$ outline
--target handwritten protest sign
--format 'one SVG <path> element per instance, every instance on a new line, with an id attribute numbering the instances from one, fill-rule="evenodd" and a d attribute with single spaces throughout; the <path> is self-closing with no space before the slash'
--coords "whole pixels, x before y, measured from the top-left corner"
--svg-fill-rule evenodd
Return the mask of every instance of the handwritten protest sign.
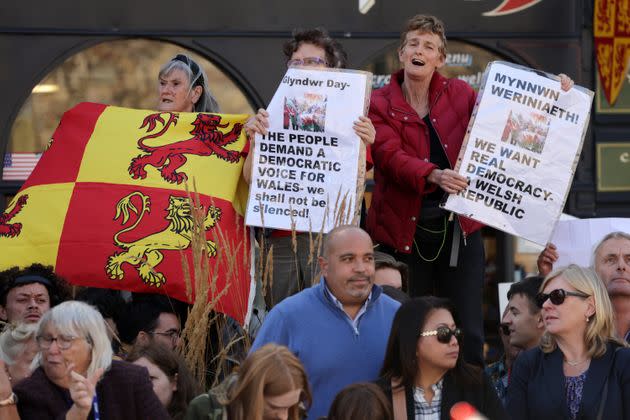
<path id="1" fill-rule="evenodd" d="M 247 225 L 302 231 L 319 231 L 328 232 L 334 226 L 340 211 L 346 214 L 354 214 L 356 206 L 358 171 L 360 161 L 361 142 L 353 129 L 353 124 L 365 111 L 365 101 L 369 94 L 368 80 L 372 78 L 368 72 L 289 68 L 268 107 L 270 125 L 268 134 L 264 136 L 256 135 L 252 176 L 246 218 Z"/>
<path id="2" fill-rule="evenodd" d="M 557 77 L 512 64 L 501 62 L 491 62 L 486 70 L 476 108 L 471 119 L 455 170 L 469 179 L 469 188 L 456 195 L 449 195 L 445 208 L 539 244 L 546 244 L 565 203 L 582 147 L 584 136 L 588 125 L 593 92 L 577 86 L 566 92 L 562 91 Z"/>

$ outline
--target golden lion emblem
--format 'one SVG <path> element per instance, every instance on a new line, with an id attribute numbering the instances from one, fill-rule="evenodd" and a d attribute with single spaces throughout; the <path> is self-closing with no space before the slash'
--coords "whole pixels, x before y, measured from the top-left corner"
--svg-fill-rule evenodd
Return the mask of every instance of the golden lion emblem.
<path id="1" fill-rule="evenodd" d="M 190 198 L 184 197 L 170 196 L 166 219 L 170 222 L 167 227 L 161 231 L 154 233 L 130 243 L 124 242 L 119 239 L 122 234 L 134 230 L 141 222 L 145 213 L 150 212 L 150 198 L 139 191 L 131 193 L 120 200 L 117 204 L 114 220 L 121 218 L 123 227 L 129 220 L 131 211 L 138 215 L 136 221 L 131 225 L 117 232 L 114 236 L 114 244 L 126 251 L 114 253 L 108 260 L 106 271 L 110 278 L 121 280 L 125 276 L 122 266 L 125 262 L 136 267 L 140 277 L 145 284 L 160 288 L 167 280 L 163 274 L 155 270 L 164 257 L 161 251 L 168 250 L 183 250 L 190 247 L 193 224 Z M 203 226 L 206 231 L 212 228 L 219 222 L 221 215 L 221 209 L 211 205 L 208 209 Z M 215 256 L 217 251 L 217 244 L 209 240 L 206 243 L 209 258 Z M 132 201 L 134 197 L 140 198 L 141 206 L 139 211 Z"/>

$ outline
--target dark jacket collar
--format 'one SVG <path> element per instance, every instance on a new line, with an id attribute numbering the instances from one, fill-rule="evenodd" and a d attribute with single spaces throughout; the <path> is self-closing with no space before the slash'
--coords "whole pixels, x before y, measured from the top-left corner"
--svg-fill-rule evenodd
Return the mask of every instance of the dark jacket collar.
<path id="1" fill-rule="evenodd" d="M 615 355 L 616 345 L 608 342 L 606 353 L 601 357 L 592 359 L 588 371 L 583 390 L 581 408 L 588 407 L 588 412 L 579 411 L 583 418 L 596 418 L 600 405 L 605 384 L 609 377 L 614 360 Z"/>

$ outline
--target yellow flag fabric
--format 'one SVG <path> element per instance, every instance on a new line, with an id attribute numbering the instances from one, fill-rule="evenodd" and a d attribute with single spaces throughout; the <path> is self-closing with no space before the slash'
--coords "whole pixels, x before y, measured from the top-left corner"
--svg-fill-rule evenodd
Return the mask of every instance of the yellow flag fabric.
<path id="1" fill-rule="evenodd" d="M 210 299 L 221 296 L 216 307 L 242 323 L 248 318 L 252 286 L 250 238 L 242 217 L 247 197 L 247 187 L 241 176 L 243 160 L 241 152 L 247 143 L 241 127 L 248 116 L 198 113 L 175 113 L 128 109 L 83 102 L 65 113 L 49 147 L 32 173 L 0 219 L 0 269 L 31 264 L 36 262 L 54 266 L 56 272 L 74 284 L 145 292 L 164 293 L 181 300 L 188 301 L 182 258 L 191 263 L 192 206 L 185 188 L 195 186 L 204 213 L 207 251 L 215 284 Z"/>

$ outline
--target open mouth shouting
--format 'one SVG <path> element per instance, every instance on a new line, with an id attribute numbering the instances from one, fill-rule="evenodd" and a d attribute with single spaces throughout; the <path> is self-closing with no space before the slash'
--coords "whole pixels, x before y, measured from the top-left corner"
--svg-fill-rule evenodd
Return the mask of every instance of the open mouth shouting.
<path id="1" fill-rule="evenodd" d="M 413 65 L 418 66 L 424 66 L 425 64 L 426 63 L 422 60 L 418 58 L 412 58 L 411 62 L 412 62 Z"/>

